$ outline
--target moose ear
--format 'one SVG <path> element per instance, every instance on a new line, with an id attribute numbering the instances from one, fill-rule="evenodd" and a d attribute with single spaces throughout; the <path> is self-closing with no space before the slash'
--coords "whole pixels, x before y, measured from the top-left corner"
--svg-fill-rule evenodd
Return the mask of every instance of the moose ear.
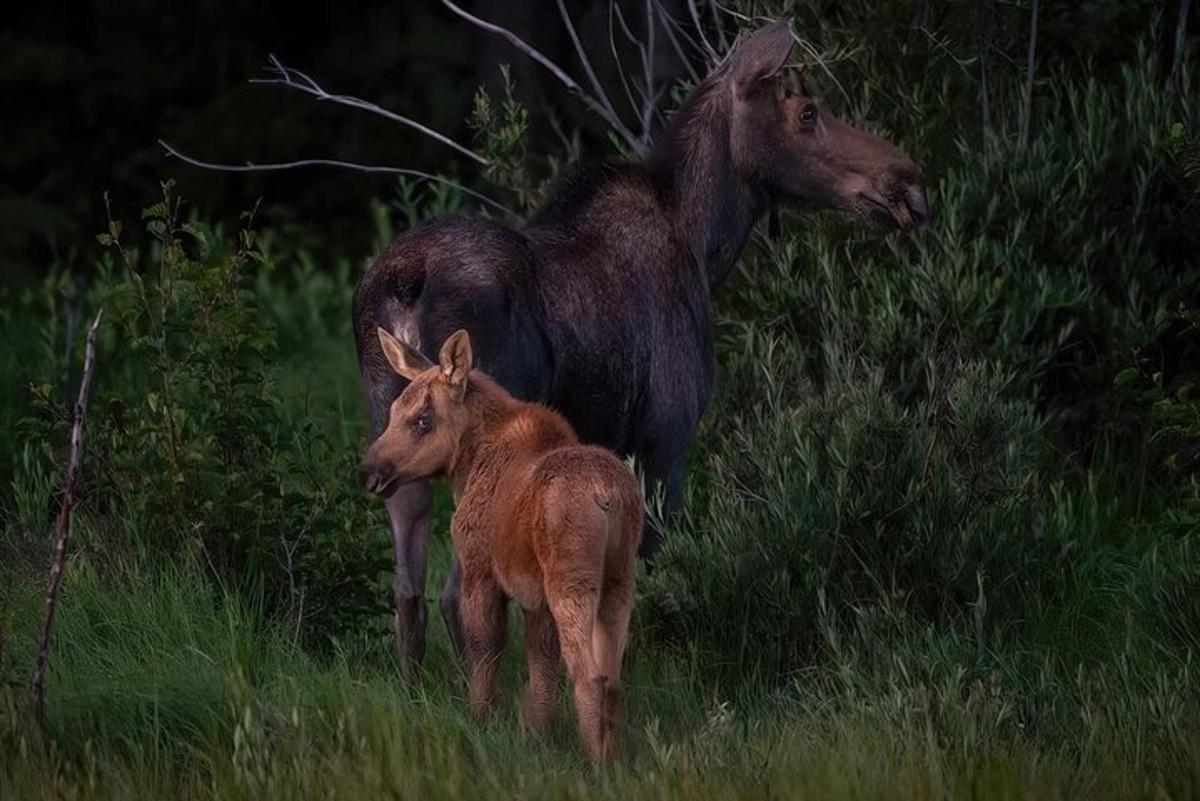
<path id="1" fill-rule="evenodd" d="M 443 345 L 440 352 L 439 361 L 443 375 L 454 391 L 455 400 L 461 400 L 465 393 L 466 385 L 466 380 L 473 367 L 473 356 L 469 336 L 466 330 L 460 329 L 450 336 Z"/>
<path id="2" fill-rule="evenodd" d="M 395 372 L 404 377 L 411 380 L 433 366 L 421 353 L 405 343 L 397 339 L 384 328 L 378 327 L 377 332 L 382 351 Z"/>
<path id="3" fill-rule="evenodd" d="M 732 73 L 731 77 L 738 96 L 744 97 L 752 93 L 760 82 L 776 74 L 786 62 L 794 43 L 790 22 L 786 20 L 779 20 L 771 23 L 756 31 L 735 47 L 730 56 Z"/>

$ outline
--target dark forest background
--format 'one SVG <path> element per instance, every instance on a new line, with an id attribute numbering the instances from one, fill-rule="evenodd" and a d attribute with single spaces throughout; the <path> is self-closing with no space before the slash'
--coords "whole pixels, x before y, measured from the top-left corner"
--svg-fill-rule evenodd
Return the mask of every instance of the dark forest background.
<path id="1" fill-rule="evenodd" d="M 421 121 L 462 141 L 471 141 L 466 120 L 478 86 L 499 87 L 499 64 L 511 64 L 519 97 L 531 109 L 533 151 L 559 146 L 550 119 L 567 131 L 583 130 L 584 154 L 596 158 L 610 155 L 603 132 L 552 80 L 503 40 L 465 25 L 434 1 L 345 0 L 335 4 L 78 0 L 70 3 L 23 3 L 8 7 L 0 34 L 0 95 L 4 100 L 4 144 L 0 151 L 0 260 L 9 278 L 28 279 L 53 266 L 86 270 L 85 243 L 106 224 L 101 194 L 107 191 L 117 207 L 135 211 L 157 195 L 160 180 L 175 177 L 188 198 L 202 209 L 248 209 L 261 199 L 263 222 L 290 230 L 319 250 L 354 256 L 369 255 L 371 223 L 365 198 L 390 196 L 393 178 L 319 168 L 272 174 L 220 175 L 168 160 L 157 141 L 161 137 L 197 158 L 223 163 L 274 162 L 317 157 L 408 167 L 454 175 L 464 172 L 442 145 L 369 114 L 321 103 L 283 88 L 247 84 L 248 79 L 265 77 L 269 53 L 317 78 L 327 89 L 361 97 Z M 1157 55 L 1165 75 L 1171 59 L 1179 0 L 1049 0 L 1042 5 L 1039 62 L 1104 77 L 1133 46 L 1129 33 L 1160 13 Z M 1010 3 L 925 2 L 925 27 L 957 40 L 1020 41 L 1026 10 Z M 515 31 L 560 63 L 572 63 L 572 48 L 551 0 L 473 0 L 464 6 Z M 927 35 L 912 25 L 912 2 L 878 2 L 871 20 L 860 20 L 858 9 L 835 1 L 806 4 L 805 13 L 833 27 L 861 27 L 864 43 L 897 39 L 909 45 Z M 607 0 L 570 0 L 568 7 L 593 52 L 607 48 Z M 683 76 L 683 68 L 672 49 L 660 46 L 655 69 L 664 78 Z M 634 28 L 644 27 L 638 1 L 622 0 Z M 1017 70 L 1020 53 L 995 58 L 994 70 Z M 675 19 L 687 19 L 684 0 L 660 2 Z M 609 59 L 597 58 L 605 79 L 612 79 Z M 1193 13 L 1189 27 L 1193 37 L 1199 29 Z M 467 167 L 465 181 L 479 181 Z"/>

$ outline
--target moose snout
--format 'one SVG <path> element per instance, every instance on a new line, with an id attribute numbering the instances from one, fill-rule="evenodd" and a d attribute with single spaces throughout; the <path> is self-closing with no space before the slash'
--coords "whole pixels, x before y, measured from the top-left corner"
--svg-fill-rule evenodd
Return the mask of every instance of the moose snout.
<path id="1" fill-rule="evenodd" d="M 918 184 L 910 184 L 906 191 L 906 203 L 915 226 L 924 223 L 930 214 L 924 189 Z"/>
<path id="2" fill-rule="evenodd" d="M 915 164 L 905 157 L 901 162 L 893 166 L 888 187 L 884 190 L 887 204 L 892 218 L 897 227 L 906 231 L 914 229 L 926 221 L 929 215 L 929 205 L 919 170 Z"/>

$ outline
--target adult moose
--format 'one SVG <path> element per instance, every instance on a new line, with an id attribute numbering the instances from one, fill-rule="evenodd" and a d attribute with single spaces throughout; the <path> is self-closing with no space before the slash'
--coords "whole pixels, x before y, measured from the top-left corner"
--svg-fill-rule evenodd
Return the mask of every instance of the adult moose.
<path id="1" fill-rule="evenodd" d="M 432 358 L 452 332 L 466 328 L 475 347 L 477 363 L 517 398 L 543 401 L 564 414 L 582 440 L 638 457 L 650 493 L 661 486 L 668 510 L 681 504 L 686 451 L 710 396 L 713 374 L 710 293 L 729 273 L 753 226 L 774 201 L 845 210 L 878 224 L 907 230 L 922 221 L 928 212 L 916 165 L 894 145 L 839 121 L 780 74 L 794 43 L 789 23 L 774 21 L 740 42 L 676 113 L 647 162 L 582 166 L 567 175 L 524 227 L 514 230 L 487 219 L 458 216 L 435 219 L 403 233 L 379 258 L 357 286 L 354 299 L 355 334 L 368 404 L 372 440 L 387 428 L 389 407 L 408 383 L 391 369 L 379 346 L 378 326 Z M 401 666 L 409 673 L 424 655 L 426 609 L 423 597 L 432 488 L 427 481 L 400 486 L 386 498 L 395 550 L 394 625 Z M 462 649 L 458 605 L 460 569 L 456 562 L 441 597 L 441 608 L 456 647 Z M 642 553 L 653 552 L 658 535 L 648 530 Z"/>

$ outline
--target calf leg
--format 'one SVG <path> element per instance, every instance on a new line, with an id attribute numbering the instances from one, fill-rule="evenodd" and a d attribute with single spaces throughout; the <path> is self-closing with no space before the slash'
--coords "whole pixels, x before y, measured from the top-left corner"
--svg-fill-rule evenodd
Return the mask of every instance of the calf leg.
<path id="1" fill-rule="evenodd" d="M 529 676 L 522 707 L 522 718 L 525 725 L 537 737 L 546 737 L 553 722 L 560 654 L 558 638 L 553 618 L 549 609 L 544 607 L 534 611 L 525 611 L 525 627 L 526 651 Z"/>
<path id="2" fill-rule="evenodd" d="M 393 628 L 397 657 L 402 673 L 411 679 L 425 652 L 427 612 L 424 597 L 427 549 L 432 491 L 430 482 L 415 482 L 400 486 L 386 502 L 391 526 L 395 561 L 393 588 Z"/>
<path id="3" fill-rule="evenodd" d="M 598 610 L 596 625 L 593 631 L 592 646 L 595 661 L 601 674 L 607 678 L 601 703 L 601 718 L 602 736 L 608 743 L 608 749 L 615 750 L 619 731 L 621 696 L 620 671 L 627 642 L 629 623 L 633 604 L 634 586 L 633 563 L 629 562 L 629 570 L 622 569 L 620 576 L 608 577 Z"/>
<path id="4" fill-rule="evenodd" d="M 602 674 L 593 656 L 592 637 L 597 611 L 597 592 L 548 592 L 548 601 L 557 627 L 562 653 L 573 687 L 574 702 L 581 739 L 590 758 L 594 761 L 603 761 L 612 756 L 602 728 L 602 709 L 607 677 Z"/>
<path id="5" fill-rule="evenodd" d="M 506 597 L 490 575 L 476 577 L 464 575 L 461 600 L 461 617 L 463 629 L 464 661 L 467 674 L 469 706 L 473 717 L 482 718 L 495 707 L 498 669 L 507 633 Z"/>

